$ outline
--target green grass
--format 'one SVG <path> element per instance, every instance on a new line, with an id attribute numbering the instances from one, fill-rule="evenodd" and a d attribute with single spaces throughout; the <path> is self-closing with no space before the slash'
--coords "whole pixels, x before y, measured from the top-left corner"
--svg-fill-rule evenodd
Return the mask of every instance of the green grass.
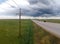
<path id="1" fill-rule="evenodd" d="M 44 20 L 48 22 L 59 23 L 60 23 L 60 19 L 40 19 L 40 21 L 44 21 Z"/>
<path id="2" fill-rule="evenodd" d="M 33 27 L 32 29 L 33 25 L 32 27 L 32 21 L 30 20 L 21 20 L 21 24 L 20 33 L 20 44 L 33 44 Z"/>
<path id="3" fill-rule="evenodd" d="M 18 20 L 9 20 L 5 19 L 7 20 L 0 20 L 0 44 L 19 44 L 19 38 L 18 40 L 19 33 L 19 29 Z"/>
<path id="4" fill-rule="evenodd" d="M 14 20 L 13 18 L 12 20 L 7 20 L 7 19 L 6 20 L 0 20 L 0 44 L 60 44 L 60 39 L 56 38 L 55 36 L 52 35 L 53 35 L 47 32 L 44 29 L 38 26 L 39 26 L 32 22 L 31 20 L 28 19 L 28 20 L 20 20 L 20 23 L 19 23 L 19 20 Z M 20 24 L 20 25 L 19 25 Z"/>

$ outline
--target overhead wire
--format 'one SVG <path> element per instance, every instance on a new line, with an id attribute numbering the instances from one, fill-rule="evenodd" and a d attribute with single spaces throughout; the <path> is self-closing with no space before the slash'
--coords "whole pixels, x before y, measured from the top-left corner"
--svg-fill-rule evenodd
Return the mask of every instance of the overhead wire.
<path id="1" fill-rule="evenodd" d="M 18 8 L 20 6 L 13 0 L 12 0 L 15 4 L 15 6 L 16 4 Z"/>

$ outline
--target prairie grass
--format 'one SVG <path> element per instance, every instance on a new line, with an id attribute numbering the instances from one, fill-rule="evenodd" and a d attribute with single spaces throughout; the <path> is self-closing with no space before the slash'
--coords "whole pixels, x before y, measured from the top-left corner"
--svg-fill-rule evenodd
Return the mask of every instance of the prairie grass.
<path id="1" fill-rule="evenodd" d="M 18 40 L 19 32 L 19 27 L 18 22 L 20 21 L 16 20 L 12 19 L 14 20 L 9 20 L 5 19 L 7 20 L 0 20 L 0 44 L 19 44 L 19 38 Z"/>
<path id="2" fill-rule="evenodd" d="M 7 20 L 0 20 L 0 44 L 60 44 L 60 39 L 57 38 L 51 34 L 47 32 L 42 28 L 37 25 L 29 19 L 27 20 L 20 20 L 20 21 L 15 19 L 9 20 L 5 19 Z"/>

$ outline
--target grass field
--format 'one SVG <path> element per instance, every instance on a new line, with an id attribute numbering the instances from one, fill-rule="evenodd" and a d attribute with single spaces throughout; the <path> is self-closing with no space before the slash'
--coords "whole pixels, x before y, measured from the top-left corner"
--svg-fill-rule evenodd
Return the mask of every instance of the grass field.
<path id="1" fill-rule="evenodd" d="M 44 21 L 56 23 L 60 23 L 60 19 L 40 19 L 40 21 Z"/>
<path id="2" fill-rule="evenodd" d="M 33 44 L 33 30 L 32 26 L 33 28 L 32 21 L 30 20 L 21 20 L 21 26 L 20 30 L 21 34 L 20 32 L 21 35 L 20 40 L 20 44 Z"/>
<path id="3" fill-rule="evenodd" d="M 19 29 L 18 20 L 0 20 L 0 44 L 19 44 L 19 38 L 18 40 L 19 33 Z"/>
<path id="4" fill-rule="evenodd" d="M 55 36 L 52 35 L 53 35 L 47 32 L 42 28 L 37 25 L 34 23 L 32 21 L 28 19 L 28 20 L 20 20 L 20 23 L 19 23 L 19 20 L 15 20 L 13 19 L 13 20 L 0 20 L 0 44 L 60 44 L 60 39 L 56 38 Z M 19 25 L 20 24 L 20 25 Z"/>

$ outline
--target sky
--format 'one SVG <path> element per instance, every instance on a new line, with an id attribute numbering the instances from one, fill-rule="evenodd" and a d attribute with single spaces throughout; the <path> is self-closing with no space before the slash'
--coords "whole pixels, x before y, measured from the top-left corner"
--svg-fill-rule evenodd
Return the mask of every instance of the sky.
<path id="1" fill-rule="evenodd" d="M 29 15 L 32 16 L 47 16 L 45 17 L 54 16 L 60 16 L 60 0 L 24 0 L 29 3 L 26 10 L 26 7 L 25 10 L 22 10 L 24 14 L 25 16 L 25 14 L 29 16 Z"/>
<path id="2" fill-rule="evenodd" d="M 18 16 L 20 11 L 20 7 L 21 9 L 21 16 L 27 16 L 40 17 L 38 16 L 43 17 L 49 17 L 53 16 L 57 17 L 60 16 L 60 0 L 0 0 L 0 16 Z"/>

